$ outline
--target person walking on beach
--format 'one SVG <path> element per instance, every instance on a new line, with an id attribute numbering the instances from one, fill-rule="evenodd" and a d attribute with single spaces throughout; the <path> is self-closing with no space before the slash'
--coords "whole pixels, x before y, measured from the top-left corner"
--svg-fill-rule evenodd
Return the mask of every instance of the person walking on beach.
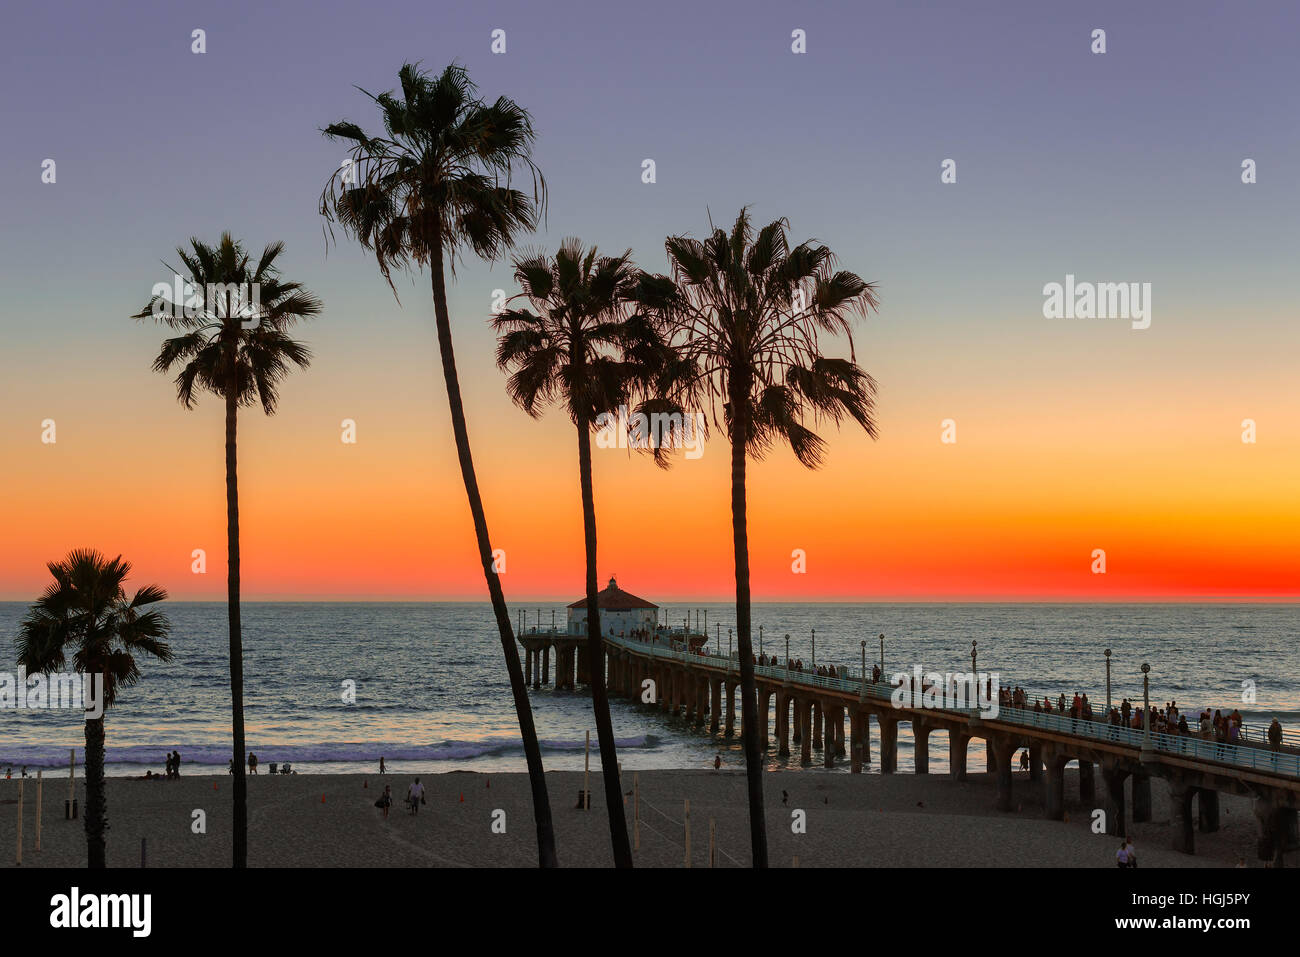
<path id="1" fill-rule="evenodd" d="M 1116 860 L 1118 868 L 1127 868 L 1129 865 L 1128 860 L 1127 843 L 1127 839 L 1121 845 L 1116 855 Z"/>
<path id="2" fill-rule="evenodd" d="M 384 791 L 375 803 L 375 807 L 382 809 L 382 816 L 384 820 L 388 819 L 390 806 L 392 802 L 391 789 L 391 785 L 386 785 Z"/>
<path id="3" fill-rule="evenodd" d="M 722 763 L 720 753 L 717 753 L 713 764 L 715 771 L 719 770 Z"/>
<path id="4" fill-rule="evenodd" d="M 385 758 L 382 755 L 379 760 L 379 773 L 383 776 L 386 772 Z"/>
<path id="5" fill-rule="evenodd" d="M 1136 851 L 1130 838 L 1125 837 L 1125 849 L 1127 857 L 1127 867 L 1136 869 L 1138 865 Z"/>
<path id="6" fill-rule="evenodd" d="M 254 776 L 257 772 L 257 758 L 254 753 L 250 752 L 247 758 L 249 774 Z"/>
<path id="7" fill-rule="evenodd" d="M 408 791 L 408 800 L 411 814 L 418 814 L 419 807 L 424 797 L 424 790 L 419 778 L 417 777 L 411 785 Z"/>
<path id="8" fill-rule="evenodd" d="M 171 779 L 172 775 L 172 756 L 170 752 L 165 755 L 165 762 L 164 779 Z"/>
<path id="9" fill-rule="evenodd" d="M 181 757 L 178 750 L 174 750 L 171 757 L 172 763 L 172 777 L 179 780 L 179 769 L 181 761 Z"/>

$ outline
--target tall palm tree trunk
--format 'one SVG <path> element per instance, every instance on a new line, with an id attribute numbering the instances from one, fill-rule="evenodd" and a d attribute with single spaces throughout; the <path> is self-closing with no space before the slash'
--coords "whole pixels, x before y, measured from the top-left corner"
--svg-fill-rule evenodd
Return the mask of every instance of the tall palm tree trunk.
<path id="1" fill-rule="evenodd" d="M 587 671 L 591 688 L 612 846 L 616 867 L 630 869 L 633 865 L 620 782 L 615 742 L 607 695 L 597 594 L 597 541 L 593 490 L 590 427 L 584 422 L 579 425 L 579 463 L 584 522 L 588 635 L 586 643 Z"/>
<path id="2" fill-rule="evenodd" d="M 85 721 L 85 790 L 84 826 L 87 842 L 87 867 L 94 869 L 106 868 L 106 814 L 104 721 L 103 716 Z"/>
<path id="3" fill-rule="evenodd" d="M 495 570 L 487 525 L 470 448 L 452 341 L 443 270 L 443 245 L 440 231 L 435 237 L 431 269 L 437 335 L 459 462 L 473 520 L 480 557 L 497 623 L 520 728 L 530 780 L 538 842 L 539 867 L 557 867 L 553 826 L 541 755 L 524 676 L 502 588 Z"/>
<path id="4" fill-rule="evenodd" d="M 747 532 L 746 493 L 746 437 L 748 430 L 746 407 L 748 389 L 746 383 L 734 383 L 731 396 L 732 422 L 732 478 L 731 483 L 736 586 L 737 644 L 740 666 L 742 706 L 742 740 L 746 763 L 751 832 L 752 864 L 754 868 L 767 868 L 768 862 L 763 787 L 763 769 L 758 737 L 757 696 L 751 642 L 750 577 Z"/>
<path id="5" fill-rule="evenodd" d="M 247 799 L 245 769 L 245 732 L 244 725 L 242 640 L 240 610 L 240 562 L 237 472 L 237 401 L 232 389 L 228 391 L 225 401 L 227 519 L 228 530 L 228 591 L 229 659 L 231 691 L 234 776 L 233 817 L 233 868 L 247 867 Z"/>

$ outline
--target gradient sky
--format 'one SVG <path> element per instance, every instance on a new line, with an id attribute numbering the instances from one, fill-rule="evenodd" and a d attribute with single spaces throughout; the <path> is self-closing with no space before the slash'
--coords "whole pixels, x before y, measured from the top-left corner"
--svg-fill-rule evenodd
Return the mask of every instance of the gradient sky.
<path id="1" fill-rule="evenodd" d="M 182 411 L 169 381 L 149 370 L 163 331 L 131 320 L 189 235 L 212 242 L 227 228 L 252 247 L 284 239 L 283 271 L 325 299 L 326 313 L 302 332 L 317 360 L 283 387 L 281 413 L 240 420 L 244 590 L 247 598 L 481 598 L 485 593 L 448 424 L 426 276 L 399 281 L 399 305 L 362 251 L 346 240 L 326 251 L 315 201 L 344 154 L 317 131 L 340 117 L 379 126 L 356 86 L 391 89 L 402 61 L 464 62 L 486 96 L 511 95 L 534 114 L 551 199 L 548 223 L 524 244 L 554 249 L 569 234 L 663 272 L 665 236 L 729 222 L 746 203 L 760 222 L 787 215 L 795 240 L 816 236 L 879 289 L 883 308 L 857 330 L 858 358 L 880 382 L 881 440 L 833 432 L 827 467 L 812 474 L 781 449 L 749 472 L 754 599 L 1103 599 L 1300 596 L 1300 402 L 1297 398 L 1296 248 L 1300 213 L 1300 18 L 1293 3 L 891 4 L 684 3 L 419 3 L 57 3 L 12 6 L 0 37 L 0 199 L 0 410 L 0 598 L 31 599 L 48 578 L 43 563 L 83 544 L 126 555 L 179 599 L 224 595 L 223 428 L 219 401 Z M 506 549 L 508 598 L 577 598 L 583 561 L 574 431 L 558 412 L 534 423 L 507 401 L 486 321 L 493 288 L 515 292 L 508 266 L 465 262 L 450 297 L 473 445 L 495 546 Z M 732 585 L 727 445 L 715 437 L 702 458 L 663 472 L 627 452 L 598 451 L 595 466 L 602 575 L 654 600 L 725 597 Z M 1152 283 L 1152 328 L 1136 332 L 1121 320 L 1045 320 L 1042 287 L 1070 273 L 1085 281 Z M 208 574 L 190 573 L 193 549 L 208 550 Z M 342 419 L 357 420 L 358 444 L 340 442 Z M 1108 53 L 1090 53 L 1092 29 L 1106 29 Z M 1243 158 L 1258 163 L 1258 184 L 1240 183 Z M 494 28 L 507 30 L 507 54 L 489 53 Z M 939 183 L 944 158 L 957 160 L 957 184 Z M 790 53 L 792 29 L 806 30 L 808 53 Z M 57 184 L 40 182 L 44 158 L 57 160 Z M 1242 419 L 1257 421 L 1258 443 L 1242 444 Z M 939 442 L 945 418 L 957 421 L 957 444 Z M 189 52 L 194 28 L 207 31 L 205 55 Z M 807 574 L 790 572 L 794 548 L 807 551 Z M 656 160 L 657 183 L 640 182 L 642 159 Z M 1095 548 L 1107 551 L 1107 575 L 1090 572 Z M 45 418 L 57 421 L 57 444 L 40 443 Z"/>

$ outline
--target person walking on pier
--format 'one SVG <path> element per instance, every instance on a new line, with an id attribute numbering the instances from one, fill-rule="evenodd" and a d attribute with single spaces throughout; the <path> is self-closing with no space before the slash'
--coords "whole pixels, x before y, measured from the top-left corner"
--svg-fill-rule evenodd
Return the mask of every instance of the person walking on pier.
<path id="1" fill-rule="evenodd" d="M 1122 717 L 1124 726 L 1128 728 L 1130 721 L 1131 704 L 1128 699 L 1124 698 L 1121 703 L 1120 710 Z"/>
<path id="2" fill-rule="evenodd" d="M 1271 751 L 1275 752 L 1280 752 L 1283 735 L 1281 726 L 1277 718 L 1274 716 L 1267 732 L 1267 736 Z"/>

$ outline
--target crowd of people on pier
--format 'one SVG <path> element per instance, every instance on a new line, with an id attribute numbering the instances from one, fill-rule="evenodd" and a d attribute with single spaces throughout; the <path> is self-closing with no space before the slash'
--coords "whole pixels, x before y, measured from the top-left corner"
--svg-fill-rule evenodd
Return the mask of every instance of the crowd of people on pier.
<path id="1" fill-rule="evenodd" d="M 1071 699 L 1062 691 L 1054 702 L 1050 696 L 1032 697 L 1020 686 L 998 689 L 998 703 L 1001 708 L 1028 710 L 1037 713 L 1067 717 L 1075 721 L 1102 721 L 1116 728 L 1143 730 L 1143 708 L 1125 697 L 1117 706 L 1095 710 L 1086 693 L 1075 692 Z M 1242 714 L 1235 708 L 1226 715 L 1219 709 L 1204 709 L 1192 720 L 1171 700 L 1162 708 L 1150 707 L 1148 717 L 1152 733 L 1174 736 L 1193 737 L 1226 745 L 1242 744 L 1245 738 Z M 785 664 L 789 671 L 829 678 L 845 678 L 849 676 L 848 669 L 842 666 L 819 665 L 806 668 L 801 658 L 791 658 Z M 1276 752 L 1282 750 L 1283 728 L 1275 716 L 1263 735 L 1270 750 Z M 638 641 L 656 641 L 666 630 L 661 626 L 654 631 L 647 629 L 633 630 L 629 636 Z M 750 657 L 753 664 L 764 667 L 783 667 L 779 656 L 761 653 Z M 877 664 L 871 670 L 871 681 L 878 684 L 883 673 Z M 986 699 L 992 695 L 991 679 L 986 679 Z M 922 694 L 934 687 L 927 681 L 922 682 Z M 916 684 L 908 678 L 903 683 Z"/>

